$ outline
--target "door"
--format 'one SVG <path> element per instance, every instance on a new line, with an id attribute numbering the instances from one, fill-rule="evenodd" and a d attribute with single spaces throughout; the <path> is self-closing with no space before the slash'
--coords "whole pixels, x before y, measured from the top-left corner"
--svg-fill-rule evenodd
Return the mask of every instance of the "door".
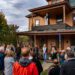
<path id="1" fill-rule="evenodd" d="M 47 38 L 43 36 L 41 36 L 40 39 L 40 48 L 42 48 L 45 43 L 47 46 Z"/>

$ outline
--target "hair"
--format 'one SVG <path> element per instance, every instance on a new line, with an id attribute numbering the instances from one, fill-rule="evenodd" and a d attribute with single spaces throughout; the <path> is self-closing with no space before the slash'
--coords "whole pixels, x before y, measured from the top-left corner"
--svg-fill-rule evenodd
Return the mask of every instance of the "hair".
<path id="1" fill-rule="evenodd" d="M 74 57 L 74 52 L 72 51 L 68 51 L 67 54 L 68 57 L 70 58 Z"/>
<path id="2" fill-rule="evenodd" d="M 6 50 L 6 53 L 5 51 L 6 56 L 13 57 L 14 55 L 14 51 L 10 50 Z"/>
<path id="3" fill-rule="evenodd" d="M 22 47 L 21 50 L 21 55 L 25 57 L 28 56 L 29 56 L 30 50 L 30 48 L 28 47 Z M 24 51 L 23 52 L 23 50 L 24 50 Z"/>
<path id="4" fill-rule="evenodd" d="M 59 64 L 58 59 L 54 59 L 53 62 L 54 64 L 58 65 Z"/>

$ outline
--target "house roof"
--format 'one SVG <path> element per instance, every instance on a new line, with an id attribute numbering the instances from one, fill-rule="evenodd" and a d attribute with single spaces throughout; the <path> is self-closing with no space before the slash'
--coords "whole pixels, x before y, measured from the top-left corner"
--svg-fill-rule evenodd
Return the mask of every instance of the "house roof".
<path id="1" fill-rule="evenodd" d="M 45 0 L 48 1 L 52 1 L 50 0 Z"/>
<path id="2" fill-rule="evenodd" d="M 75 7 L 72 8 L 68 2 L 66 1 L 62 1 L 64 2 L 55 3 L 57 4 L 47 5 L 43 6 L 31 9 L 29 11 L 34 13 L 32 16 L 32 13 L 28 15 L 25 16 L 28 18 L 29 18 L 33 16 L 34 18 L 36 15 L 36 13 L 34 12 L 44 9 L 49 9 L 53 7 L 65 5 L 64 4 L 68 5 L 67 6 L 67 7 L 73 10 L 74 10 Z"/>
<path id="3" fill-rule="evenodd" d="M 47 5 L 35 8 L 28 10 L 31 12 L 33 12 L 37 10 L 40 10 L 53 7 L 62 5 L 66 4 L 69 5 L 67 6 L 71 8 L 69 3 L 67 1 L 63 1 L 55 4 L 49 5 Z"/>
<path id="4" fill-rule="evenodd" d="M 55 31 L 51 30 L 53 31 L 31 31 L 21 32 L 17 32 L 17 35 L 25 35 L 29 36 L 38 35 L 60 35 L 58 34 L 65 35 L 71 35 L 75 34 L 75 30 L 61 30 Z"/>
<path id="5" fill-rule="evenodd" d="M 38 15 L 35 14 L 29 14 L 25 16 L 28 18 L 29 18 L 33 16 L 34 17 Z"/>

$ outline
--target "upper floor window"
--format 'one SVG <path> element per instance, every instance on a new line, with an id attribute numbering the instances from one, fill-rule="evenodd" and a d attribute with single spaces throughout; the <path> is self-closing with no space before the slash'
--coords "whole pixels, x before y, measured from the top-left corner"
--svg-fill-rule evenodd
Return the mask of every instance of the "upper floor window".
<path id="1" fill-rule="evenodd" d="M 38 19 L 35 20 L 35 25 L 38 26 L 40 25 L 40 20 Z"/>
<path id="2" fill-rule="evenodd" d="M 73 18 L 73 21 L 75 21 L 75 15 Z"/>
<path id="3" fill-rule="evenodd" d="M 75 16 L 73 16 L 73 22 L 75 26 Z"/>
<path id="4" fill-rule="evenodd" d="M 56 17 L 56 22 L 58 23 L 63 22 L 63 16 L 61 15 L 57 16 Z"/>

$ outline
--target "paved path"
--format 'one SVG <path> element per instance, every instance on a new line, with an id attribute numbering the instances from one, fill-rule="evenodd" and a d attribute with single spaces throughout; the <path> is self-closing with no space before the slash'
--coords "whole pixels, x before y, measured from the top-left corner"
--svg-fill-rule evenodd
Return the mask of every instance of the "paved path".
<path id="1" fill-rule="evenodd" d="M 43 62 L 42 67 L 43 65 L 43 71 L 47 70 L 52 64 L 52 63 Z"/>

